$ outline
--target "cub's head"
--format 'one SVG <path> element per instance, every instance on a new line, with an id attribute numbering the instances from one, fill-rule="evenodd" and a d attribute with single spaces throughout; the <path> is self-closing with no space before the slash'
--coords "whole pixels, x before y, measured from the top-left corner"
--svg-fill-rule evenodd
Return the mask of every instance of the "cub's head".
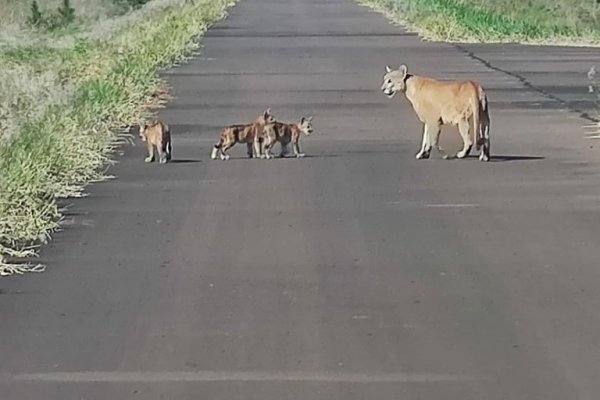
<path id="1" fill-rule="evenodd" d="M 309 117 L 302 117 L 299 123 L 299 128 L 304 134 L 308 136 L 309 135 L 313 132 L 312 121 L 313 117 L 311 116 Z"/>
<path id="2" fill-rule="evenodd" d="M 258 117 L 257 122 L 263 125 L 270 125 L 275 123 L 276 122 L 275 117 L 271 113 L 271 109 L 269 108 L 265 111 L 264 111 L 262 115 Z"/>
<path id="3" fill-rule="evenodd" d="M 383 83 L 381 89 L 389 98 L 392 98 L 396 92 L 405 92 L 406 90 L 407 66 L 403 64 L 399 69 L 395 70 L 391 69 L 389 66 L 386 66 L 386 72 L 383 78 Z"/>
<path id="4" fill-rule="evenodd" d="M 149 125 L 145 123 L 139 125 L 139 136 L 143 142 L 147 140 L 147 136 L 146 136 Z"/>

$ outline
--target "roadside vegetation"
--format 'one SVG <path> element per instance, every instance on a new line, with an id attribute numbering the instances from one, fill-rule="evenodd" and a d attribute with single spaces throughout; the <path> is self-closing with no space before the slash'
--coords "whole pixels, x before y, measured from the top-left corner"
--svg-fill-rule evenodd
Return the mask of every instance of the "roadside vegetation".
<path id="1" fill-rule="evenodd" d="M 83 196 L 86 184 L 108 178 L 104 173 L 114 150 L 127 137 L 122 128 L 139 121 L 148 114 L 148 106 L 160 104 L 164 99 L 164 83 L 157 77 L 157 71 L 183 60 L 198 48 L 198 39 L 211 23 L 225 16 L 225 10 L 236 0 L 62 0 L 58 1 L 38 0 L 25 6 L 21 0 L 0 0 L 0 95 L 0 276 L 43 268 L 31 262 L 19 263 L 19 259 L 35 257 L 37 245 L 49 239 L 50 233 L 59 228 L 61 219 L 60 199 Z"/>
<path id="2" fill-rule="evenodd" d="M 416 31 L 425 38 L 433 40 L 471 42 L 509 42 L 539 44 L 600 45 L 600 0 L 529 0 L 525 1 L 515 0 L 357 0 L 363 4 L 375 8 L 397 22 L 403 23 Z"/>

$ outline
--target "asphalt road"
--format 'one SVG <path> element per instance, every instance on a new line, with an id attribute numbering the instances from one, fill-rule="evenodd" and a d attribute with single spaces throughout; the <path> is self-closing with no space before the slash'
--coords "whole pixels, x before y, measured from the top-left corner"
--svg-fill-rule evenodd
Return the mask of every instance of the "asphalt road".
<path id="1" fill-rule="evenodd" d="M 600 65 L 599 50 L 523 47 L 510 45 L 462 46 L 422 42 L 415 36 L 347 0 L 241 0 L 228 19 L 209 30 L 201 57 L 165 73 L 176 97 L 160 115 L 173 126 L 174 163 L 144 165 L 144 146 L 126 146 L 112 171 L 119 179 L 91 186 L 90 197 L 73 202 L 65 227 L 41 253 L 48 272 L 0 280 L 0 400 L 133 399 L 355 399 L 534 400 L 597 399 L 600 386 L 600 149 L 583 137 L 584 117 L 591 107 L 585 74 L 592 64 Z M 379 91 L 385 64 L 407 63 L 411 72 L 437 77 L 478 79 L 489 91 L 493 161 L 413 159 L 420 145 L 420 128 L 406 101 L 399 97 L 389 100 Z M 247 160 L 243 146 L 233 147 L 229 162 L 209 160 L 210 149 L 222 125 L 250 121 L 268 106 L 283 121 L 314 114 L 315 134 L 302 140 L 305 159 Z M 458 133 L 449 129 L 442 134 L 446 147 L 457 145 Z"/>

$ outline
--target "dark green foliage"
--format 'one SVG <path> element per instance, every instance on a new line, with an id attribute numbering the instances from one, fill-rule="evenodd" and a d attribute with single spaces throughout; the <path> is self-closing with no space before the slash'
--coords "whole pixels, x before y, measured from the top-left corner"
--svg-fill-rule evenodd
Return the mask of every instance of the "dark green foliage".
<path id="1" fill-rule="evenodd" d="M 141 6 L 145 4 L 151 0 L 113 0 L 116 4 L 130 8 L 136 8 Z"/>
<path id="2" fill-rule="evenodd" d="M 70 4 L 70 0 L 63 0 L 63 2 L 62 6 L 58 8 L 57 12 L 63 25 L 67 25 L 73 22 L 75 18 L 75 12 L 74 8 L 72 8 Z"/>
<path id="3" fill-rule="evenodd" d="M 39 6 L 36 0 L 33 0 L 31 6 L 31 14 L 29 18 L 28 19 L 28 24 L 35 27 L 39 25 L 43 19 L 43 17 L 39 8 Z"/>
<path id="4" fill-rule="evenodd" d="M 33 0 L 31 7 L 31 14 L 27 21 L 30 27 L 51 31 L 66 27 L 73 23 L 75 20 L 75 9 L 71 7 L 70 0 L 64 0 L 61 6 L 55 11 L 48 11 L 42 12 L 36 0 Z"/>

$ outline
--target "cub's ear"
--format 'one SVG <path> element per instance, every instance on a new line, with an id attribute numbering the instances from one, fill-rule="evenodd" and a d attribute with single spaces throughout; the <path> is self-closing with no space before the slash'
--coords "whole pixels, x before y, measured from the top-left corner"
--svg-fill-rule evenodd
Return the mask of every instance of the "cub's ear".
<path id="1" fill-rule="evenodd" d="M 407 75 L 407 66 L 404 64 L 402 64 L 399 69 L 404 77 L 405 76 Z"/>
<path id="2" fill-rule="evenodd" d="M 313 116 L 310 116 L 306 119 L 310 122 L 312 122 L 313 118 Z"/>
<path id="3" fill-rule="evenodd" d="M 387 64 L 385 67 L 387 73 L 391 72 L 392 70 Z"/>
<path id="4" fill-rule="evenodd" d="M 306 119 L 304 116 L 302 116 L 300 122 L 302 125 Z"/>

